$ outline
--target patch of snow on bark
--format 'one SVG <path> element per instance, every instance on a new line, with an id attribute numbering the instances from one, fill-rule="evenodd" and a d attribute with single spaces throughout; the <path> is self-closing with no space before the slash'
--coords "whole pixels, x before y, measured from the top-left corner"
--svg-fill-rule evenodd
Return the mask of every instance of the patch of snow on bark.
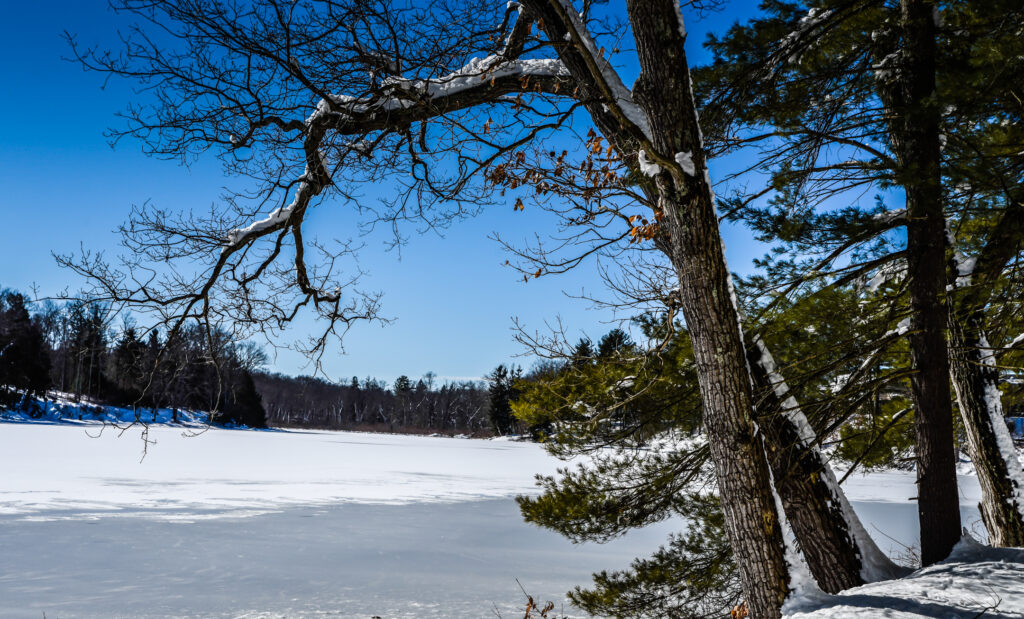
<path id="1" fill-rule="evenodd" d="M 648 176 L 654 176 L 660 173 L 662 169 L 659 165 L 653 162 L 648 159 L 645 150 L 641 149 L 638 154 L 638 162 L 641 172 Z"/>
<path id="2" fill-rule="evenodd" d="M 678 30 L 681 36 L 685 39 L 687 35 L 685 25 L 684 19 L 682 14 L 681 5 L 681 1 L 675 3 L 675 6 L 677 14 L 678 26 Z"/>
<path id="3" fill-rule="evenodd" d="M 682 152 L 676 153 L 674 158 L 675 160 L 687 175 L 692 176 L 696 175 L 695 165 L 692 156 L 692 151 Z"/>

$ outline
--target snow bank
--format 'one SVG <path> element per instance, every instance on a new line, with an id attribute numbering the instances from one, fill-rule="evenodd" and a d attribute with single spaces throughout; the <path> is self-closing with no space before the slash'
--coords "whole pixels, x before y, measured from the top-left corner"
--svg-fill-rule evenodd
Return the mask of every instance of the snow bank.
<path id="1" fill-rule="evenodd" d="M 0 421 L 31 423 L 91 424 L 102 423 L 123 425 L 138 422 L 154 424 L 174 424 L 182 427 L 201 428 L 208 426 L 209 413 L 204 411 L 163 408 L 158 409 L 121 407 L 93 404 L 69 394 L 53 391 L 45 401 L 35 399 L 31 400 L 31 405 L 36 409 L 35 416 L 24 410 L 15 410 L 0 408 Z"/>
<path id="2" fill-rule="evenodd" d="M 980 544 L 966 535 L 946 561 L 917 571 L 901 579 L 873 583 L 831 596 L 818 595 L 808 599 L 791 601 L 785 615 L 790 619 L 858 619 L 866 617 L 884 617 L 894 619 L 989 617 L 993 618 L 1024 617 L 1024 549 L 1002 548 L 994 549 Z"/>

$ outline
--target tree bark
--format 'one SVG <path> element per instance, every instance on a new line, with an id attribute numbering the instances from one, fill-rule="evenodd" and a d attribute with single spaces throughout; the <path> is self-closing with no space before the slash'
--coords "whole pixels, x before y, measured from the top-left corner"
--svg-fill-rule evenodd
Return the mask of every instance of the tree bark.
<path id="1" fill-rule="evenodd" d="M 965 288 L 958 288 L 952 296 L 948 318 L 951 376 L 961 416 L 967 433 L 969 450 L 982 490 L 981 513 L 992 544 L 998 546 L 1024 546 L 1024 507 L 1022 503 L 1024 476 L 1020 462 L 1013 451 L 1010 435 L 1003 422 L 1002 408 L 998 390 L 998 373 L 985 359 L 983 336 L 986 328 L 984 310 L 990 299 L 993 286 L 1010 260 L 1017 254 L 1024 236 L 1024 205 L 1013 196 L 1008 196 L 1008 205 L 987 238 L 970 274 L 971 284 Z M 958 275 L 958 265 L 954 264 L 953 278 Z M 1000 444 L 1008 447 L 1009 459 Z"/>
<path id="2" fill-rule="evenodd" d="M 1017 547 L 1024 546 L 1024 506 L 1021 502 L 1024 491 L 1019 485 L 1024 477 L 1007 429 L 1002 420 L 1002 409 L 999 397 L 997 368 L 985 361 L 987 343 L 983 338 L 983 319 L 976 312 L 962 322 L 951 312 L 949 316 L 951 373 L 960 411 L 966 429 L 972 458 L 982 491 L 980 511 L 992 545 Z"/>
<path id="3" fill-rule="evenodd" d="M 691 337 L 704 410 L 704 422 L 721 495 L 728 533 L 736 557 L 749 609 L 754 617 L 778 617 L 790 585 L 781 525 L 762 439 L 757 437 L 750 380 L 736 306 L 724 254 L 700 136 L 676 0 L 628 0 L 627 7 L 642 70 L 633 93 L 648 115 L 654 150 L 671 161 L 675 153 L 690 152 L 696 174 L 691 175 L 680 169 L 660 172 L 655 179 L 665 247 L 678 277 L 682 312 Z"/>
<path id="4" fill-rule="evenodd" d="M 817 449 L 807 447 L 798 429 L 783 412 L 783 403 L 776 393 L 768 372 L 762 364 L 762 353 L 759 347 L 747 342 L 747 357 L 756 394 L 757 421 L 764 437 L 768 459 L 785 514 L 813 577 L 823 592 L 834 593 L 864 584 L 862 555 L 841 507 L 841 498 L 834 495 L 826 480 L 828 466 Z"/>
<path id="5" fill-rule="evenodd" d="M 907 244 L 911 322 L 910 344 L 912 365 L 915 371 L 911 383 L 916 417 L 918 505 L 921 534 L 921 556 L 923 565 L 929 565 L 946 558 L 961 536 L 958 494 L 956 480 L 948 351 L 945 333 L 946 319 L 944 300 L 946 281 L 945 226 L 941 180 L 940 119 L 938 107 L 933 100 L 935 89 L 935 26 L 933 16 L 934 4 L 927 0 L 901 0 L 902 50 L 903 57 L 897 94 L 895 143 L 907 204 Z"/>
<path id="6" fill-rule="evenodd" d="M 631 95 L 620 91 L 623 87 L 596 49 L 587 50 L 594 42 L 580 39 L 578 15 L 568 0 L 524 0 L 524 4 L 535 17 L 579 86 L 579 96 L 599 129 L 623 156 L 636 158 L 642 148 L 662 166 L 641 183 L 661 229 L 655 243 L 670 259 L 679 281 L 682 312 L 692 340 L 704 410 L 704 419 L 727 527 L 747 603 L 753 618 L 778 619 L 790 584 L 781 525 L 762 439 L 758 436 L 753 418 L 751 384 L 709 181 L 684 49 L 685 38 L 676 0 L 627 0 L 627 7 L 642 71 Z M 677 152 L 690 154 L 696 174 L 690 175 L 674 162 Z M 623 108 L 636 102 L 645 118 L 637 119 Z"/>

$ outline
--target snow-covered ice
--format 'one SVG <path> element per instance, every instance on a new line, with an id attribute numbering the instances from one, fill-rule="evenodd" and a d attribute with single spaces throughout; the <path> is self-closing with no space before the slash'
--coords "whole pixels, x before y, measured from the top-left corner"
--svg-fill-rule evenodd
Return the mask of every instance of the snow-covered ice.
<path id="1" fill-rule="evenodd" d="M 122 435 L 97 423 L 0 423 L 0 469 L 0 617 L 213 617 L 477 617 L 522 614 L 522 597 L 516 578 L 537 598 L 563 602 L 563 593 L 575 585 L 587 585 L 593 571 L 625 568 L 632 558 L 651 554 L 683 522 L 667 521 L 606 545 L 574 545 L 554 533 L 522 522 L 512 495 L 535 492 L 534 474 L 551 474 L 561 463 L 532 443 L 358 433 L 208 429 L 195 436 L 182 436 L 202 428 L 153 425 L 146 458 L 137 427 Z M 867 530 L 887 553 L 903 555 L 917 542 L 915 491 L 913 472 L 854 474 L 843 486 Z M 976 506 L 980 494 L 975 477 L 961 475 L 961 504 L 966 526 L 980 531 Z M 991 573 L 1001 578 L 1005 568 L 994 566 Z"/>
<path id="2" fill-rule="evenodd" d="M 0 426 L 0 592 L 0 617 L 211 617 L 476 617 L 521 615 L 524 599 L 516 579 L 536 598 L 564 603 L 564 593 L 575 585 L 587 583 L 595 569 L 624 569 L 635 556 L 651 554 L 680 523 L 662 523 L 607 545 L 574 545 L 557 534 L 523 522 L 512 495 L 534 491 L 533 474 L 552 473 L 559 462 L 531 443 L 340 432 L 253 431 L 214 429 L 186 438 L 181 428 L 153 425 L 147 456 L 142 460 L 138 428 L 119 437 L 109 428 L 96 439 L 100 424 L 6 423 Z"/>
<path id="3" fill-rule="evenodd" d="M 156 424 L 149 429 L 149 445 L 144 460 L 139 428 L 120 435 L 115 428 L 97 425 L 15 423 L 0 425 L 0 469 L 6 473 L 0 488 L 0 515 L 36 520 L 71 517 L 76 519 L 131 515 L 168 519 L 250 515 L 291 506 L 348 502 L 397 504 L 419 502 L 448 502 L 510 497 L 532 490 L 535 473 L 553 474 L 558 463 L 536 444 L 400 435 L 304 431 L 242 431 L 217 428 L 185 430 Z"/>

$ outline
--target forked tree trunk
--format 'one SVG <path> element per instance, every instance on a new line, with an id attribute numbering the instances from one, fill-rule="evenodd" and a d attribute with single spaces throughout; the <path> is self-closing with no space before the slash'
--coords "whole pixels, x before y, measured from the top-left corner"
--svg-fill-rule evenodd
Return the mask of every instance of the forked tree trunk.
<path id="1" fill-rule="evenodd" d="M 961 322 L 952 311 L 949 316 L 951 373 L 961 415 L 966 429 L 971 456 L 982 491 L 980 510 L 992 546 L 1024 546 L 1024 473 L 1004 421 L 998 385 L 998 373 L 994 364 L 988 362 L 991 355 L 987 342 L 982 334 L 983 321 L 978 312 L 973 313 Z"/>
<path id="2" fill-rule="evenodd" d="M 958 493 L 956 480 L 948 352 L 945 335 L 946 317 L 944 298 L 946 282 L 945 225 L 941 180 L 940 117 L 934 97 L 935 89 L 936 35 L 933 17 L 934 2 L 926 0 L 901 0 L 902 60 L 897 88 L 893 137 L 907 202 L 907 247 L 911 317 L 910 349 L 912 366 L 915 371 L 911 379 L 917 443 L 917 475 L 922 564 L 929 565 L 946 558 L 961 536 Z"/>

